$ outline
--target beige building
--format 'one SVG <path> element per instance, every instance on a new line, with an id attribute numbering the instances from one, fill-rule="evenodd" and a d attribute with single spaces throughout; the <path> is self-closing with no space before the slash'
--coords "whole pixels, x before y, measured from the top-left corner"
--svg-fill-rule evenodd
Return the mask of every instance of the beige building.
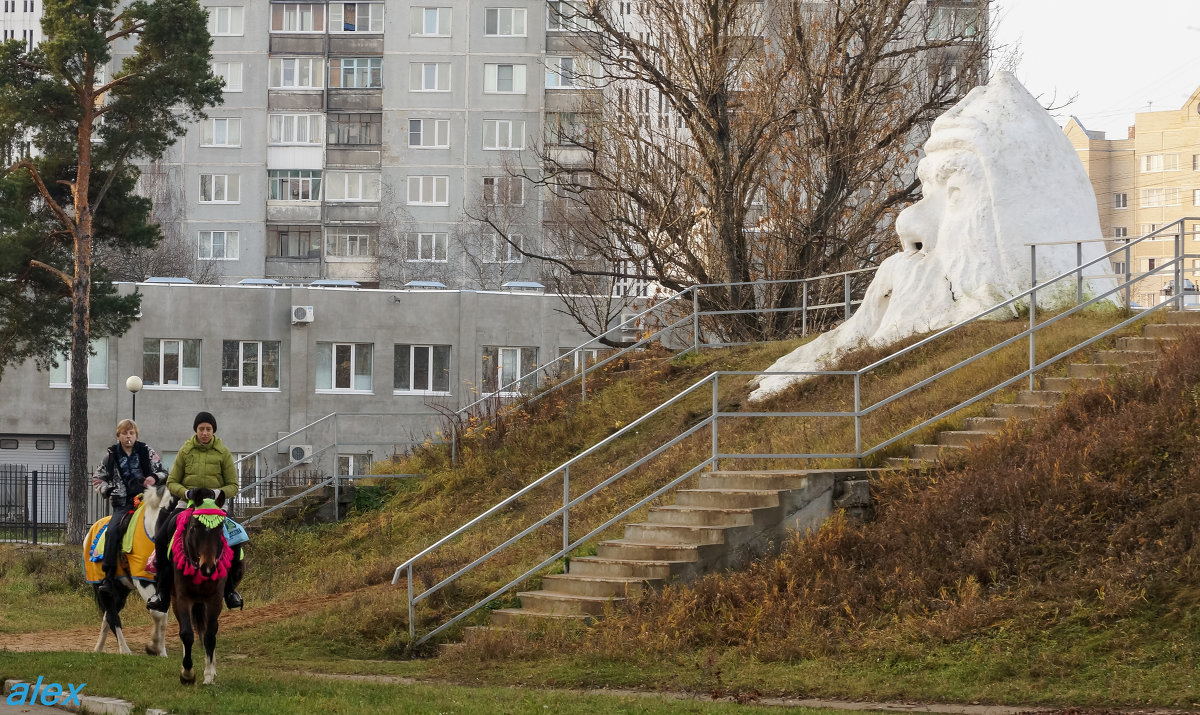
<path id="1" fill-rule="evenodd" d="M 1145 235 L 1181 218 L 1200 217 L 1200 88 L 1178 109 L 1137 113 L 1126 139 L 1107 139 L 1104 132 L 1088 130 L 1078 118 L 1072 117 L 1063 130 L 1078 153 L 1095 190 L 1103 236 L 1110 239 L 1133 238 Z M 1172 257 L 1174 235 L 1163 235 L 1162 239 L 1152 239 L 1133 247 L 1129 268 L 1134 275 L 1153 269 Z M 1134 300 L 1144 305 L 1161 300 L 1161 289 L 1171 278 L 1172 271 L 1165 271 L 1160 278 L 1148 280 L 1135 287 Z M 1200 255 L 1200 223 L 1187 221 L 1184 239 L 1184 252 Z M 1184 276 L 1200 284 L 1200 258 L 1190 258 L 1185 261 Z M 1123 273 L 1127 268 L 1119 257 L 1115 262 L 1116 272 Z M 1112 241 L 1109 248 L 1119 247 L 1120 241 Z"/>

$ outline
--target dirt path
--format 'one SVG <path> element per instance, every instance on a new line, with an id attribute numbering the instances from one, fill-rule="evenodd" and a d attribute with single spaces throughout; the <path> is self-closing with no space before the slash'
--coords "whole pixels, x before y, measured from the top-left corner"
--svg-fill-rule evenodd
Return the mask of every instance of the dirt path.
<path id="1" fill-rule="evenodd" d="M 276 622 L 310 611 L 318 610 L 367 590 L 393 587 L 388 583 L 342 593 L 313 596 L 287 601 L 281 601 L 258 607 L 248 607 L 240 611 L 222 612 L 220 627 L 222 631 L 237 630 L 253 625 Z M 0 651 L 6 650 L 16 652 L 59 651 L 89 652 L 93 649 L 99 634 L 101 620 L 98 612 L 94 626 L 64 631 L 4 634 L 0 633 Z M 150 628 L 142 600 L 132 594 L 124 610 L 125 620 L 135 622 L 124 626 L 123 632 L 131 650 L 140 653 L 142 645 L 150 641 Z M 168 648 L 174 636 L 177 645 L 177 627 L 173 613 L 167 628 Z M 105 648 L 106 652 L 118 653 L 117 641 L 109 635 Z"/>

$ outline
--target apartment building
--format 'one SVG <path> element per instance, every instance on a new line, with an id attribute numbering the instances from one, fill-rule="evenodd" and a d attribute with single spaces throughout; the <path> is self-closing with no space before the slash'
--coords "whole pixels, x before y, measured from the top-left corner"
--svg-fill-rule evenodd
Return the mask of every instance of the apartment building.
<path id="1" fill-rule="evenodd" d="M 1143 236 L 1181 218 L 1200 216 L 1200 92 L 1199 88 L 1179 109 L 1138 112 L 1126 138 L 1107 139 L 1104 132 L 1087 130 L 1080 118 L 1072 117 L 1063 130 L 1076 149 L 1095 190 L 1100 222 L 1104 237 L 1111 239 L 1110 249 L 1121 245 L 1121 239 Z M 1141 242 L 1131 250 L 1129 271 L 1135 274 L 1153 270 L 1174 255 L 1174 234 Z M 1132 297 L 1144 305 L 1161 300 L 1162 289 L 1172 277 L 1168 271 L 1159 278 L 1152 278 Z M 1200 254 L 1200 222 L 1185 226 L 1184 249 L 1186 253 Z M 1200 259 L 1189 259 L 1183 269 L 1185 277 L 1195 282 L 1200 280 Z M 1119 257 L 1113 261 L 1117 274 L 1126 272 L 1125 262 Z"/>

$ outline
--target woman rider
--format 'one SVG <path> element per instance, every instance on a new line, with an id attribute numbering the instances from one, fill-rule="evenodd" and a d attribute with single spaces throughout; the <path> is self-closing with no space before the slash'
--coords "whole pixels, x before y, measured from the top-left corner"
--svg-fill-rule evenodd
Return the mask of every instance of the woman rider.
<path id="1" fill-rule="evenodd" d="M 227 500 L 232 499 L 238 492 L 238 481 L 233 455 L 216 435 L 216 421 L 213 415 L 205 410 L 195 416 L 193 427 L 195 433 L 180 449 L 172 466 L 167 482 L 168 489 L 175 498 L 184 500 L 190 488 L 207 488 L 223 491 Z M 168 610 L 173 587 L 173 567 L 169 555 L 169 546 L 174 534 L 175 519 L 173 515 L 160 524 L 156 536 L 156 567 L 155 582 L 156 592 L 147 602 L 148 609 L 164 612 Z M 243 575 L 243 568 L 240 550 L 235 548 L 225 587 L 224 599 L 227 608 L 242 608 L 243 602 L 236 589 Z"/>

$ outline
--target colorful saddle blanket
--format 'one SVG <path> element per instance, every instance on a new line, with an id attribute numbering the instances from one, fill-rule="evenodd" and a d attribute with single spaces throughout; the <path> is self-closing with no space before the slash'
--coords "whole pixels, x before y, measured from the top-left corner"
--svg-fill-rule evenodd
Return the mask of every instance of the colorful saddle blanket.
<path id="1" fill-rule="evenodd" d="M 155 525 L 144 520 L 144 508 L 140 505 L 130 519 L 130 523 L 125 532 L 122 547 L 125 558 L 119 560 L 118 574 L 127 575 L 142 581 L 153 581 L 154 575 L 147 570 L 147 562 L 154 550 L 153 531 Z M 104 577 L 101 562 L 103 558 L 105 538 L 112 517 L 107 516 L 99 519 L 92 525 L 84 542 L 83 567 L 85 580 L 91 583 L 99 583 Z"/>

